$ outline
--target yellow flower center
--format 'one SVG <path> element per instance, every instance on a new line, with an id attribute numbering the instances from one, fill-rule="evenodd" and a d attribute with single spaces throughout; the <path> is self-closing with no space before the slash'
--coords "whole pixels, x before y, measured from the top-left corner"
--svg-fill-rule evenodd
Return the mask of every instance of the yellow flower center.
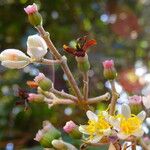
<path id="1" fill-rule="evenodd" d="M 98 121 L 93 120 L 89 120 L 88 123 L 87 128 L 86 129 L 90 136 L 90 138 L 93 138 L 94 135 L 103 135 L 104 131 L 112 127 L 111 126 L 108 122 L 107 122 L 102 114 L 101 113 L 98 117 Z"/>
<path id="2" fill-rule="evenodd" d="M 138 116 L 132 115 L 133 116 L 127 119 L 125 117 L 121 117 L 121 122 L 120 126 L 121 132 L 123 132 L 125 134 L 132 134 L 133 133 L 141 127 L 141 122 L 142 124 L 141 120 L 137 117 Z"/>

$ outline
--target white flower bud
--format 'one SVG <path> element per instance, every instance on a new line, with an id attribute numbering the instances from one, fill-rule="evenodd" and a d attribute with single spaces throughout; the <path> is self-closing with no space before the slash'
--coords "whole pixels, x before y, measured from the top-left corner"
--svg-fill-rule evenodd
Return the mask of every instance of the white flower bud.
<path id="1" fill-rule="evenodd" d="M 40 36 L 36 34 L 34 35 L 32 35 L 28 37 L 27 42 L 27 54 L 33 59 L 38 60 L 45 56 L 47 52 L 47 45 L 43 38 Z"/>
<path id="2" fill-rule="evenodd" d="M 146 96 L 143 96 L 142 99 L 143 105 L 144 105 L 146 109 L 150 109 L 150 95 Z"/>
<path id="3" fill-rule="evenodd" d="M 24 53 L 19 50 L 15 49 L 8 49 L 4 50 L 2 53 L 1 51 L 0 57 L 0 61 L 2 61 L 2 62 L 1 64 L 6 67 L 9 68 L 14 69 L 18 69 L 22 68 L 26 66 L 30 63 L 30 58 L 24 54 Z"/>

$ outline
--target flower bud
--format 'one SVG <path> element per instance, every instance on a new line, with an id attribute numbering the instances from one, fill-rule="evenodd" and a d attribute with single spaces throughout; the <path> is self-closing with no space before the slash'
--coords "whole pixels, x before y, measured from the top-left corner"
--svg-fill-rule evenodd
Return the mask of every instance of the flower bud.
<path id="1" fill-rule="evenodd" d="M 30 102 L 43 102 L 44 100 L 44 96 L 40 94 L 29 93 L 28 96 L 29 103 Z"/>
<path id="2" fill-rule="evenodd" d="M 26 66 L 30 63 L 30 58 L 24 54 L 24 53 L 19 50 L 15 49 L 8 49 L 4 50 L 3 53 L 2 51 L 0 55 L 0 59 L 2 62 L 1 64 L 6 67 L 9 68 L 14 69 L 18 69 L 22 68 Z"/>
<path id="3" fill-rule="evenodd" d="M 65 142 L 62 140 L 54 140 L 53 139 L 52 144 L 57 150 L 77 150 L 77 148 L 75 148 L 72 144 Z"/>
<path id="4" fill-rule="evenodd" d="M 116 69 L 114 67 L 114 61 L 112 60 L 107 60 L 103 62 L 103 65 L 104 69 L 103 74 L 106 79 L 111 80 L 115 79 L 117 75 Z"/>
<path id="5" fill-rule="evenodd" d="M 90 64 L 88 59 L 88 55 L 86 53 L 84 57 L 77 57 L 76 55 L 77 66 L 78 64 L 78 69 L 83 72 L 87 72 L 90 68 Z"/>
<path id="6" fill-rule="evenodd" d="M 39 87 L 44 91 L 49 91 L 52 87 L 52 81 L 46 77 L 45 76 L 43 73 L 39 73 L 39 75 L 35 77 L 34 81 L 37 83 L 38 83 Z"/>
<path id="7" fill-rule="evenodd" d="M 63 128 L 63 130 L 67 133 L 73 138 L 77 139 L 81 138 L 81 134 L 78 129 L 78 127 L 73 121 L 69 121 L 67 122 L 66 123 L 66 124 Z"/>
<path id="8" fill-rule="evenodd" d="M 28 19 L 30 23 L 34 26 L 37 26 L 42 24 L 42 18 L 39 12 L 38 11 L 37 5 L 34 3 L 32 4 L 34 5 L 30 5 L 23 9 L 25 10 L 25 11 L 28 15 Z"/>
<path id="9" fill-rule="evenodd" d="M 142 97 L 137 95 L 133 95 L 135 96 L 129 97 L 128 101 L 129 99 L 129 105 L 131 109 L 131 111 L 133 114 L 137 114 L 142 111 L 142 104 L 141 106 L 142 102 Z"/>
<path id="10" fill-rule="evenodd" d="M 36 34 L 34 35 L 32 35 L 28 37 L 27 42 L 27 53 L 32 59 L 39 60 L 46 55 L 47 51 L 47 45 L 43 38 L 40 36 Z"/>
<path id="11" fill-rule="evenodd" d="M 39 142 L 40 142 L 41 145 L 46 148 L 51 148 L 52 146 L 52 141 L 55 139 L 59 139 L 61 137 L 61 133 L 49 122 L 48 121 L 44 121 L 43 124 L 43 129 L 39 130 L 34 139 L 35 140 Z"/>

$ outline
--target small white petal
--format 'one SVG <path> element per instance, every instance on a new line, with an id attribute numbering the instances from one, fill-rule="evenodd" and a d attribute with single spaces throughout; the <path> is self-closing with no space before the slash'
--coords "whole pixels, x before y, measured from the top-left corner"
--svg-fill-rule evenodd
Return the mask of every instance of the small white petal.
<path id="1" fill-rule="evenodd" d="M 146 112 L 144 111 L 142 111 L 136 116 L 143 122 L 146 117 Z"/>
<path id="2" fill-rule="evenodd" d="M 111 129 L 108 129 L 104 131 L 104 135 L 109 136 L 111 133 Z"/>
<path id="3" fill-rule="evenodd" d="M 129 137 L 129 135 L 126 135 L 122 133 L 119 133 L 117 134 L 118 138 L 123 139 L 123 140 Z"/>
<path id="4" fill-rule="evenodd" d="M 109 123 L 115 128 L 113 129 L 120 130 L 120 120 L 118 119 L 113 118 L 115 117 L 109 117 Z"/>
<path id="5" fill-rule="evenodd" d="M 141 129 L 140 129 L 136 131 L 133 135 L 137 137 L 142 137 L 144 133 L 145 132 Z"/>
<path id="6" fill-rule="evenodd" d="M 25 61 L 10 61 L 6 60 L 8 61 L 2 61 L 1 65 L 2 65 L 8 68 L 13 69 L 18 69 L 23 68 L 29 64 L 29 62 Z"/>
<path id="7" fill-rule="evenodd" d="M 143 104 L 147 110 L 148 109 L 150 108 L 150 96 L 149 96 L 144 97 L 143 95 L 142 100 Z"/>
<path id="8" fill-rule="evenodd" d="M 87 135 L 89 134 L 86 129 L 87 127 L 87 125 L 80 125 L 79 127 L 79 131 L 84 134 L 88 134 Z"/>
<path id="9" fill-rule="evenodd" d="M 98 116 L 94 113 L 93 112 L 88 110 L 86 113 L 87 116 L 89 120 L 99 121 L 98 120 Z"/>
<path id="10" fill-rule="evenodd" d="M 38 60 L 39 59 L 40 59 L 46 55 L 47 51 L 47 49 L 43 49 L 42 47 L 30 47 L 32 48 L 28 48 L 27 53 L 30 57 Z"/>
<path id="11" fill-rule="evenodd" d="M 131 111 L 129 105 L 125 104 L 122 104 L 121 108 L 121 112 L 123 116 L 127 118 L 131 117 Z"/>
<path id="12" fill-rule="evenodd" d="M 102 138 L 102 136 L 94 136 L 94 138 L 90 140 L 89 141 L 89 142 L 94 143 L 98 143 Z"/>

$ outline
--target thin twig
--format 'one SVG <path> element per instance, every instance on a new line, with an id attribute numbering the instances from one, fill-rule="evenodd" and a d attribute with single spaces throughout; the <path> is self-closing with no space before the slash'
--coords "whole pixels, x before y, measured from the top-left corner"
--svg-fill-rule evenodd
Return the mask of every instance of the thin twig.
<path id="1" fill-rule="evenodd" d="M 45 31 L 43 27 L 42 26 L 38 26 L 36 27 L 38 31 L 45 41 L 46 42 L 48 46 L 50 51 L 55 58 L 56 59 L 62 61 L 61 66 L 63 70 L 67 77 L 71 87 L 74 91 L 76 96 L 78 97 L 78 100 L 82 100 L 83 98 L 83 97 L 79 88 L 77 85 L 77 84 L 67 64 L 67 60 L 65 59 L 62 60 L 62 56 L 61 55 L 53 44 L 50 38 L 49 37 L 49 33 Z"/>
<path id="2" fill-rule="evenodd" d="M 97 97 L 91 98 L 88 99 L 88 102 L 89 104 L 98 103 L 102 101 L 108 101 L 109 100 L 111 96 L 110 97 L 110 93 L 106 92 L 108 93 L 106 93 L 103 95 Z"/>
<path id="3" fill-rule="evenodd" d="M 35 62 L 42 64 L 49 65 L 60 64 L 62 62 L 59 60 L 54 60 L 46 59 L 42 59 L 38 61 Z"/>
<path id="4" fill-rule="evenodd" d="M 66 98 L 72 100 L 77 101 L 77 97 L 74 96 L 63 91 L 59 91 L 53 88 L 49 91 L 61 97 Z"/>
<path id="5" fill-rule="evenodd" d="M 88 99 L 89 87 L 89 81 L 88 72 L 84 72 L 83 75 L 83 85 L 84 83 L 83 90 L 84 100 L 87 100 Z"/>

